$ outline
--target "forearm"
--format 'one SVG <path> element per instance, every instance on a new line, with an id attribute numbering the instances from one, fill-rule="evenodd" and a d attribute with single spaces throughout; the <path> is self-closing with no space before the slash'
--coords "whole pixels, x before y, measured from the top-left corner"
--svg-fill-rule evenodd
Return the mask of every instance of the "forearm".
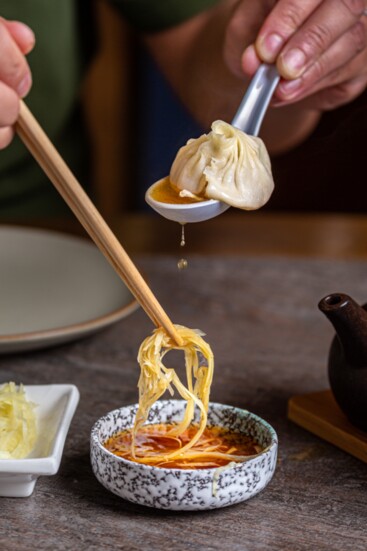
<path id="1" fill-rule="evenodd" d="M 195 17 L 180 25 L 163 32 L 146 36 L 145 41 L 157 63 L 179 97 L 188 109 L 203 126 L 207 127 L 217 118 L 223 118 L 227 120 L 231 118 L 247 84 L 232 75 L 223 62 L 223 44 L 225 28 L 228 18 L 228 14 L 222 4 Z M 228 5 L 235 2 L 225 2 Z M 227 21 L 221 21 L 224 17 Z"/>

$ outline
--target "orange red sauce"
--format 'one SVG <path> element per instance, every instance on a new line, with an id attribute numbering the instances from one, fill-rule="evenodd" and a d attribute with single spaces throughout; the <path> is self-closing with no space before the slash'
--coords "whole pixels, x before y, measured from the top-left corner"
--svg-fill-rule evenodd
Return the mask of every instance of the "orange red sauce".
<path id="1" fill-rule="evenodd" d="M 200 202 L 198 200 L 188 197 L 181 197 L 178 190 L 173 187 L 170 182 L 169 177 L 165 177 L 167 178 L 162 179 L 158 184 L 154 186 L 150 193 L 151 197 L 155 200 L 160 202 L 174 204 L 188 204 Z"/>
<path id="2" fill-rule="evenodd" d="M 157 463 L 153 460 L 151 464 L 157 467 L 168 468 L 191 469 L 218 468 L 229 464 L 234 459 L 213 458 L 207 453 L 213 451 L 236 456 L 250 456 L 258 454 L 263 449 L 250 437 L 242 434 L 231 432 L 221 427 L 213 427 L 207 427 L 198 442 L 189 450 L 189 454 L 195 456 L 191 458 L 179 457 L 169 460 L 163 460 Z M 144 425 L 135 437 L 135 454 L 139 463 L 139 458 L 167 455 L 180 449 L 191 440 L 197 431 L 197 427 L 191 425 L 180 437 L 173 437 L 166 433 L 176 425 L 168 424 Z M 134 461 L 131 448 L 132 434 L 130 430 L 125 430 L 111 437 L 103 445 L 111 452 L 130 461 Z M 145 465 L 151 463 L 144 461 Z"/>

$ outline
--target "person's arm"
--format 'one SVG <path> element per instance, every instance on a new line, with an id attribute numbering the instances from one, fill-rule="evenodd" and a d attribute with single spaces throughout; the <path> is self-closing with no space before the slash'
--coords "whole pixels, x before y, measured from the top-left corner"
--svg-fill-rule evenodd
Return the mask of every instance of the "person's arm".
<path id="1" fill-rule="evenodd" d="M 24 55 L 30 52 L 34 45 L 34 35 L 30 28 L 22 23 L 14 21 L 7 21 L 0 17 L 0 149 L 4 148 L 11 142 L 14 132 L 12 125 L 16 122 L 19 110 L 19 98 L 26 96 L 30 89 L 32 84 L 32 80 L 31 73 Z"/>
<path id="2" fill-rule="evenodd" d="M 213 120 L 221 118 L 230 122 L 238 106 L 250 77 L 261 61 L 276 62 L 283 78 L 275 95 L 275 100 L 264 121 L 261 134 L 270 152 L 274 154 L 282 152 L 302 142 L 316 127 L 323 111 L 351 100 L 364 89 L 366 77 L 365 23 L 359 7 L 346 18 L 344 5 L 349 1 L 335 3 L 330 0 L 262 0 L 255 3 L 251 0 L 224 0 L 217 6 L 169 30 L 147 36 L 146 41 L 155 58 L 181 99 L 204 127 L 208 128 Z M 290 74 L 285 61 L 287 52 L 295 44 L 306 49 L 308 54 L 308 65 L 302 76 L 302 85 L 296 93 L 286 94 L 286 80 L 290 84 L 300 77 L 295 73 Z M 262 37 L 278 29 L 282 36 L 270 56 L 264 56 L 261 47 Z M 333 55 L 335 40 L 348 52 L 338 57 L 332 68 L 332 79 L 328 78 L 329 64 L 322 61 Z M 330 40 L 323 43 L 315 39 L 320 24 Z M 293 21 L 293 26 L 285 27 L 284 21 Z M 356 60 L 352 56 L 360 50 Z M 335 12 L 330 14 L 330 4 Z M 336 74 L 342 82 L 336 82 Z M 311 3 L 314 9 L 311 16 Z"/>
<path id="3" fill-rule="evenodd" d="M 169 29 L 163 32 L 146 35 L 145 41 L 161 69 L 184 104 L 204 128 L 208 129 L 214 120 L 222 119 L 228 122 L 232 120 L 246 89 L 249 79 L 244 73 L 237 74 L 231 65 L 232 45 L 228 41 L 227 29 L 230 24 L 234 8 L 239 2 L 228 0 L 178 26 Z M 292 106 L 279 110 L 271 109 L 265 119 L 261 131 L 261 135 L 271 153 L 277 153 L 285 150 L 304 140 L 315 127 L 319 119 L 319 112 Z M 265 10 L 258 9 L 258 14 L 253 25 L 249 24 L 248 20 L 243 21 L 244 29 L 247 22 L 246 38 L 241 40 L 242 50 L 254 41 L 257 32 L 265 16 Z M 233 56 L 241 53 L 233 47 Z M 252 5 L 251 11 L 253 16 L 253 0 L 247 3 Z"/>
<path id="4" fill-rule="evenodd" d="M 329 110 L 351 101 L 365 89 L 367 80 L 367 6 L 364 0 L 279 0 L 263 23 L 254 43 L 242 55 L 242 67 L 245 72 L 252 73 L 255 68 L 253 57 L 257 56 L 259 62 L 276 63 L 283 80 L 275 94 L 279 103 L 297 102 L 307 99 L 303 104 L 321 110 Z M 240 1 L 239 10 L 244 3 Z"/>

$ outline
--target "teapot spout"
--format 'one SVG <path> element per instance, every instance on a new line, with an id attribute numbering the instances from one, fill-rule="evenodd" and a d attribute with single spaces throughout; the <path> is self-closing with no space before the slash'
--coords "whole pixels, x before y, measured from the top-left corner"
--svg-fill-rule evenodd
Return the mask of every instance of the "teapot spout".
<path id="1" fill-rule="evenodd" d="M 337 293 L 326 296 L 320 301 L 319 308 L 331 322 L 335 329 L 336 334 L 331 344 L 328 361 L 328 372 L 331 389 L 335 398 L 341 409 L 353 424 L 362 430 L 367 431 L 367 312 L 365 308 L 360 306 L 348 295 Z"/>
<path id="2" fill-rule="evenodd" d="M 329 320 L 332 324 L 338 337 L 347 364 L 354 367 L 367 367 L 367 312 L 365 308 L 359 305 L 348 295 L 341 293 L 335 293 L 327 296 L 319 302 L 319 308 Z"/>

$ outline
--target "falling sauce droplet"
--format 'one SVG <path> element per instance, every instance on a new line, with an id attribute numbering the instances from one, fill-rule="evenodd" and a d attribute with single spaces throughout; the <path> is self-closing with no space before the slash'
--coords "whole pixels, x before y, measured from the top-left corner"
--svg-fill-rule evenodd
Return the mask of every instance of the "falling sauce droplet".
<path id="1" fill-rule="evenodd" d="M 183 258 L 181 258 L 177 263 L 177 265 L 178 269 L 182 271 L 183 270 L 187 268 L 188 264 L 187 260 Z M 186 245 L 185 234 L 185 225 L 183 224 L 181 224 L 181 236 L 180 247 L 184 247 Z"/>
<path id="2" fill-rule="evenodd" d="M 183 270 L 187 268 L 188 264 L 187 260 L 182 258 L 178 261 L 177 266 L 179 270 Z"/>
<path id="3" fill-rule="evenodd" d="M 180 246 L 183 247 L 184 247 L 186 243 L 185 238 L 185 228 L 184 224 L 182 224 L 181 235 L 181 239 Z"/>

